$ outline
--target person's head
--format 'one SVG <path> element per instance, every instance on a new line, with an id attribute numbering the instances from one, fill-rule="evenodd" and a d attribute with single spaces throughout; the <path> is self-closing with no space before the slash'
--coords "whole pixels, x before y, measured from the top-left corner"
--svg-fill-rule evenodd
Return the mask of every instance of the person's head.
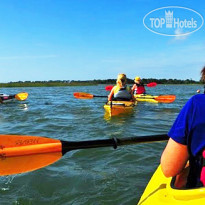
<path id="1" fill-rule="evenodd" d="M 201 81 L 204 82 L 205 82 L 205 66 L 204 66 L 201 71 Z"/>
<path id="2" fill-rule="evenodd" d="M 135 83 L 139 84 L 141 82 L 141 78 L 138 76 L 136 76 L 134 80 Z"/>
<path id="3" fill-rule="evenodd" d="M 125 74 L 118 74 L 117 81 L 116 80 L 117 85 L 119 85 L 121 87 L 125 85 L 126 83 L 126 81 L 127 79 Z"/>

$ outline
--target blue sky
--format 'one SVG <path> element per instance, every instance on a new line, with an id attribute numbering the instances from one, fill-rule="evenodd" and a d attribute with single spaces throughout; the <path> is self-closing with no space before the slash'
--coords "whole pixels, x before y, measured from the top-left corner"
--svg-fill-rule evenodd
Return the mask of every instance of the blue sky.
<path id="1" fill-rule="evenodd" d="M 203 0 L 184 0 L 178 1 L 170 0 L 168 1 L 160 0 L 63 0 L 2 0 L 0 6 L 0 26 L 1 30 L 0 35 L 0 82 L 20 81 L 53 80 L 86 80 L 116 78 L 118 73 L 126 73 L 128 78 L 133 78 L 138 75 L 144 78 L 163 78 L 190 79 L 199 80 L 201 68 L 205 65 L 205 25 L 199 30 L 189 35 L 180 37 L 174 37 L 158 35 L 146 29 L 143 23 L 143 19 L 146 14 L 156 8 L 170 6 L 177 6 L 186 7 L 195 10 L 204 17 L 205 9 Z"/>

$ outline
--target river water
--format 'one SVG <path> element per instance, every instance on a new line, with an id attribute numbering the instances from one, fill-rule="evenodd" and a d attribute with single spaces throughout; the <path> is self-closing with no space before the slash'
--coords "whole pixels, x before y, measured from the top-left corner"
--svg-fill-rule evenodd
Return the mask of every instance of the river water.
<path id="1" fill-rule="evenodd" d="M 42 136 L 69 141 L 75 141 L 101 139 L 105 139 L 115 137 L 121 138 L 148 135 L 166 134 L 171 127 L 180 110 L 186 102 L 191 96 L 196 94 L 197 89 L 203 90 L 202 85 L 159 85 L 154 88 L 147 88 L 147 93 L 155 95 L 164 94 L 176 94 L 176 102 L 169 104 L 157 104 L 141 102 L 134 109 L 133 113 L 109 119 L 105 116 L 103 106 L 107 98 L 94 98 L 90 100 L 82 100 L 73 98 L 73 92 L 85 92 L 97 95 L 107 95 L 103 85 L 98 86 L 72 87 L 50 87 L 18 88 L 2 88 L 0 93 L 13 94 L 24 91 L 30 93 L 28 98 L 25 102 L 16 101 L 5 103 L 0 105 L 0 134 L 12 134 L 36 136 Z M 0 204 L 16 204 L 21 205 L 40 204 L 68 205 L 66 204 L 79 205 L 105 205 L 109 204 L 116 205 L 133 205 L 137 203 L 142 193 L 154 171 L 159 164 L 160 156 L 167 142 L 153 143 L 123 146 L 115 150 L 112 147 L 70 151 L 54 164 L 32 172 L 15 175 L 0 177 Z"/>

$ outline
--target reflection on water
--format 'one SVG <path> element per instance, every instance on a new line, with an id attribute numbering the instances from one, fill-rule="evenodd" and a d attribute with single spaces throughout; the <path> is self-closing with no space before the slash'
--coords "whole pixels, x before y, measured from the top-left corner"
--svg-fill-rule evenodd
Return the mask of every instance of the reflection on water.
<path id="1" fill-rule="evenodd" d="M 121 124 L 122 124 L 127 120 L 132 117 L 132 116 L 134 112 L 134 110 L 130 110 L 128 113 L 128 111 L 125 113 L 121 113 L 117 115 L 111 116 L 109 112 L 105 112 L 104 117 L 105 120 L 110 123 Z"/>
<path id="2" fill-rule="evenodd" d="M 1 177 L 0 180 L 0 193 L 3 192 L 11 190 L 10 189 L 10 187 L 16 175 L 10 175 L 12 176 Z"/>
<path id="3" fill-rule="evenodd" d="M 18 104 L 19 108 L 25 111 L 28 110 L 28 104 L 24 103 L 25 104 Z"/>

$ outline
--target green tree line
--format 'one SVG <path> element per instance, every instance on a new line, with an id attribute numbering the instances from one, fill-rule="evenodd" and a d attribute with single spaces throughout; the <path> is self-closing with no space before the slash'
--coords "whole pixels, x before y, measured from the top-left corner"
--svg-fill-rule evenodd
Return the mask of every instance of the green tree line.
<path id="1" fill-rule="evenodd" d="M 107 79 L 105 80 L 91 80 L 83 81 L 77 80 L 79 81 L 71 80 L 60 80 L 40 81 L 20 81 L 16 82 L 0 83 L 0 86 L 3 87 L 44 87 L 63 86 L 86 86 L 90 85 L 109 84 L 114 84 L 116 83 L 116 79 Z M 145 84 L 152 82 L 156 82 L 158 84 L 199 84 L 203 83 L 201 81 L 197 81 L 190 79 L 183 80 L 175 79 L 161 79 L 149 78 L 145 78 L 141 81 Z M 129 84 L 133 84 L 135 80 L 127 78 L 127 83 Z"/>

